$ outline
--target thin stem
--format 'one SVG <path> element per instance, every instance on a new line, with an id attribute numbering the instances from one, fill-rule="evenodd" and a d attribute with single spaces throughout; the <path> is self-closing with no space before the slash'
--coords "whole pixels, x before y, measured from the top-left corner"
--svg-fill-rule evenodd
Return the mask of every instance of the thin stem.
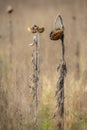
<path id="1" fill-rule="evenodd" d="M 59 15 L 57 15 L 54 21 L 54 28 L 53 26 L 54 30 L 56 30 L 56 26 L 58 19 Z"/>
<path id="2" fill-rule="evenodd" d="M 63 30 L 64 30 L 64 27 L 62 17 L 59 15 L 57 15 L 54 21 L 54 27 L 53 27 L 55 31 L 58 27 L 57 26 L 57 22 L 59 22 L 60 26 L 59 28 Z"/>
<path id="3" fill-rule="evenodd" d="M 13 40 L 13 28 L 12 17 L 12 13 L 8 13 L 9 17 L 9 36 L 10 48 L 9 47 L 10 55 L 9 53 L 10 60 L 11 65 L 12 63 L 12 52 Z"/>
<path id="4" fill-rule="evenodd" d="M 13 28 L 12 17 L 12 13 L 7 14 L 9 15 L 9 41 L 12 46 L 13 43 Z"/>
<path id="5" fill-rule="evenodd" d="M 61 40 L 62 42 L 61 41 L 62 47 L 61 51 L 62 61 L 64 61 L 65 50 L 64 41 L 64 35 L 63 35 Z"/>

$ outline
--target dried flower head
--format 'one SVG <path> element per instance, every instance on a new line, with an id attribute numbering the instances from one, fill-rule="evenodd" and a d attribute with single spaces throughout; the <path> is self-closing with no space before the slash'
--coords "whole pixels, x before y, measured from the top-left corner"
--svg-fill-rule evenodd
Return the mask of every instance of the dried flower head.
<path id="1" fill-rule="evenodd" d="M 62 17 L 59 15 L 57 15 L 57 16 L 54 23 L 54 28 L 51 32 L 50 35 L 50 39 L 53 40 L 57 40 L 62 39 L 62 38 L 64 34 L 64 27 Z M 60 23 L 60 27 L 57 27 L 57 22 Z"/>
<path id="2" fill-rule="evenodd" d="M 50 39 L 53 40 L 57 40 L 61 39 L 64 33 L 64 31 L 62 29 L 58 28 L 58 29 L 51 31 L 50 35 Z"/>
<path id="3" fill-rule="evenodd" d="M 43 33 L 44 31 L 44 27 L 40 27 L 34 24 L 32 27 L 28 27 L 28 31 L 32 33 L 38 33 L 36 32 L 40 33 Z"/>

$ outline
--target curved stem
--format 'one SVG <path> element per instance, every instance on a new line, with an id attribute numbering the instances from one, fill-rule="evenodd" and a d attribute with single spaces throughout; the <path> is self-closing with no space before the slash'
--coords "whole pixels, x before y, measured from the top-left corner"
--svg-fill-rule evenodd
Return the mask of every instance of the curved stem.
<path id="1" fill-rule="evenodd" d="M 54 21 L 54 30 L 58 29 L 57 28 L 57 22 L 59 19 L 60 27 L 59 28 L 63 30 L 64 30 L 64 28 L 63 21 L 61 15 L 57 15 Z"/>
<path id="2" fill-rule="evenodd" d="M 57 15 L 54 21 L 54 30 L 56 30 L 56 26 L 59 15 Z"/>

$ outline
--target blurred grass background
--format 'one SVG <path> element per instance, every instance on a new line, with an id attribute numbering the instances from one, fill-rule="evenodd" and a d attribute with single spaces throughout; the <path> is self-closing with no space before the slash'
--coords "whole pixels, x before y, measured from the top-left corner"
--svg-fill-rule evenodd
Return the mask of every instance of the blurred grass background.
<path id="1" fill-rule="evenodd" d="M 65 46 L 66 52 L 65 56 L 68 70 L 67 76 L 65 82 L 65 129 L 70 130 L 87 130 L 87 57 L 86 59 L 87 51 L 87 25 L 86 27 L 87 19 L 87 0 L 47 0 L 49 1 L 43 0 L 32 1 L 28 0 L 0 0 L 0 130 L 32 130 L 33 116 L 34 109 L 31 103 L 32 99 L 30 85 L 30 78 L 32 74 L 32 65 L 31 61 L 32 57 L 31 57 L 33 48 L 28 45 L 32 42 L 33 35 L 28 32 L 27 29 L 28 27 L 33 25 L 34 23 L 39 25 L 45 27 L 45 31 L 40 37 L 40 80 L 41 84 L 39 109 L 38 116 L 38 122 L 39 128 L 37 129 L 44 130 L 49 130 L 53 129 L 56 130 L 56 120 L 50 120 L 52 114 L 55 110 L 55 89 L 57 78 L 57 73 L 56 71 L 57 65 L 60 59 L 61 46 L 60 41 L 53 42 L 49 38 L 49 34 L 53 27 L 53 23 L 56 16 L 58 14 L 62 15 L 64 21 L 65 31 Z M 12 18 L 12 28 L 11 26 L 13 44 L 11 45 L 10 40 L 9 42 L 10 37 L 9 22 L 9 14 L 7 13 L 7 9 L 8 5 L 12 5 L 13 9 Z M 10 51 L 12 56 L 12 62 L 10 62 Z"/>

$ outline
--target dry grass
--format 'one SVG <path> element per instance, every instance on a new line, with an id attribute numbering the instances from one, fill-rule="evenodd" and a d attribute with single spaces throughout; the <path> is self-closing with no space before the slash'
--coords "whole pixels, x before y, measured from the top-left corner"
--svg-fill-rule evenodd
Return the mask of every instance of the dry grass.
<path id="1" fill-rule="evenodd" d="M 63 0 L 63 3 L 59 0 L 51 3 L 47 1 L 48 4 L 44 3 L 44 6 L 32 6 L 31 2 L 29 5 L 29 1 L 24 2 L 16 1 L 10 1 L 1 0 L 0 7 L 0 65 L 0 130 L 32 130 L 33 118 L 32 120 L 34 110 L 30 106 L 32 97 L 31 96 L 31 90 L 29 86 L 30 82 L 30 76 L 32 72 L 31 57 L 32 49 L 27 45 L 32 42 L 32 34 L 27 33 L 27 27 L 32 25 L 34 22 L 47 28 L 44 34 L 43 32 L 43 37 L 40 38 L 41 42 L 40 51 L 41 56 L 40 61 L 41 76 L 42 92 L 40 103 L 40 107 L 43 114 L 43 109 L 48 111 L 46 104 L 49 104 L 50 116 L 54 110 L 55 104 L 55 99 L 54 97 L 55 93 L 55 89 L 57 78 L 57 74 L 55 70 L 60 56 L 61 44 L 56 42 L 50 41 L 48 36 L 52 26 L 52 19 L 54 19 L 56 14 L 59 13 L 63 16 L 65 27 L 65 38 L 66 56 L 65 56 L 67 64 L 68 71 L 67 76 L 65 80 L 65 107 L 66 111 L 65 116 L 65 128 L 75 130 L 77 126 L 79 130 L 87 130 L 87 115 L 87 102 L 86 104 L 87 96 L 87 85 L 86 81 L 87 77 L 86 72 L 87 74 L 86 59 L 87 52 L 86 43 L 87 43 L 86 36 L 87 29 L 86 24 L 87 19 L 86 14 L 87 10 L 86 5 L 87 4 L 85 0 L 81 1 L 82 0 L 76 0 L 72 1 L 68 0 L 67 2 Z M 10 44 L 9 42 L 8 21 L 8 17 L 5 11 L 9 1 L 13 5 L 14 10 L 13 15 L 13 34 L 14 44 L 12 49 L 13 53 L 13 61 L 12 66 L 9 62 L 9 48 Z M 75 78 L 76 65 L 75 56 L 76 44 L 79 40 L 80 44 L 80 74 L 81 78 L 77 81 Z M 44 113 L 44 116 L 39 116 L 39 119 L 43 120 L 48 119 Z M 77 18 L 75 23 L 72 18 L 74 16 Z M 48 124 L 51 126 L 52 122 L 56 124 L 54 120 Z M 13 68 L 13 72 L 11 72 L 11 67 Z M 56 129 L 53 125 L 52 128 Z M 46 122 L 45 125 L 47 128 Z M 43 124 L 43 122 L 40 123 Z"/>

